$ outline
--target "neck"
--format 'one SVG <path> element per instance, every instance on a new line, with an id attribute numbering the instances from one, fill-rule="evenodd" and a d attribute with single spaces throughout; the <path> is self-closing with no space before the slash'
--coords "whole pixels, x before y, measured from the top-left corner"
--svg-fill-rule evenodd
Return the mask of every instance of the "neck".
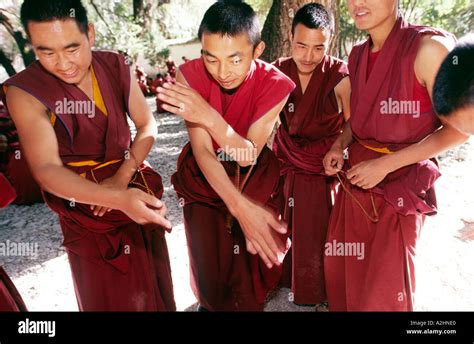
<path id="1" fill-rule="evenodd" d="M 393 28 L 397 19 L 397 13 L 396 13 L 386 18 L 386 19 L 378 25 L 369 31 L 370 36 L 372 41 L 372 52 L 376 52 L 382 49 L 385 42 Z"/>
<path id="2" fill-rule="evenodd" d="M 91 70 L 89 66 L 89 68 L 87 72 L 84 76 L 76 85 L 78 88 L 83 89 L 86 87 L 87 87 L 88 82 L 92 80 L 91 76 L 92 76 Z"/>

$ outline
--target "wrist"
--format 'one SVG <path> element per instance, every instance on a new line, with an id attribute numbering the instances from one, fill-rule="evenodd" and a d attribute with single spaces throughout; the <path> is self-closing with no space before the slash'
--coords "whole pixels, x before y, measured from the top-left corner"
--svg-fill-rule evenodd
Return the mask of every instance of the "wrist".
<path id="1" fill-rule="evenodd" d="M 332 146 L 331 145 L 331 150 L 344 151 L 345 147 L 344 146 L 340 140 L 336 140 Z"/>
<path id="2" fill-rule="evenodd" d="M 210 108 L 207 114 L 204 119 L 202 124 L 208 129 L 212 130 L 214 127 L 216 123 L 217 117 L 219 115 L 217 111 L 211 107 L 208 108 Z"/>
<path id="3" fill-rule="evenodd" d="M 384 167 L 387 172 L 387 174 L 395 171 L 401 167 L 402 166 L 398 166 L 398 161 L 400 160 L 395 158 L 394 159 L 393 154 L 388 154 L 381 157 L 380 156 L 380 161 L 383 163 Z"/>
<path id="4" fill-rule="evenodd" d="M 116 172 L 115 176 L 114 176 L 119 183 L 123 184 L 128 185 L 128 184 L 132 178 L 136 171 L 137 170 L 133 167 L 128 167 L 130 168 L 121 168 Z"/>
<path id="5" fill-rule="evenodd" d="M 127 199 L 126 190 L 114 189 L 109 189 L 107 190 L 111 206 L 111 208 L 116 209 L 123 210 L 124 199 L 125 200 Z"/>
<path id="6" fill-rule="evenodd" d="M 229 211 L 233 216 L 237 218 L 242 214 L 247 212 L 248 206 L 249 203 L 247 199 L 241 195 L 238 196 L 240 197 L 237 197 L 229 202 L 229 200 L 226 204 Z"/>

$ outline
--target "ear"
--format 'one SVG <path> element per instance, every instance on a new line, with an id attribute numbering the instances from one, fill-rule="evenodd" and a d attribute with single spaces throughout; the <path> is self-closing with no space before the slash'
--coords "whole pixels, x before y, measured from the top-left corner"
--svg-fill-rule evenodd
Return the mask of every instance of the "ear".
<path id="1" fill-rule="evenodd" d="M 254 50 L 254 54 L 253 59 L 257 59 L 262 55 L 264 51 L 266 46 L 264 41 L 261 41 L 256 47 Z"/>
<path id="2" fill-rule="evenodd" d="M 89 23 L 88 26 L 88 32 L 87 34 L 90 46 L 91 47 L 93 47 L 95 44 L 95 28 L 93 24 L 91 23 Z"/>

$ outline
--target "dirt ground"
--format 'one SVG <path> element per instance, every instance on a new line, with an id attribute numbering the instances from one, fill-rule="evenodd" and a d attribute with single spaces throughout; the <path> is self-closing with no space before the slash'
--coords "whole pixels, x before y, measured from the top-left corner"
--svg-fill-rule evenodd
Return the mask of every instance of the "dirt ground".
<path id="1" fill-rule="evenodd" d="M 474 263 L 474 206 L 474 138 L 468 143 L 441 156 L 442 176 L 436 183 L 439 209 L 438 215 L 427 219 L 418 244 L 416 309 L 420 311 L 474 311 Z M 22 257 L 8 256 L 0 258 L 0 262 L 9 273 L 24 299 L 29 309 L 33 311 L 78 311 L 68 261 L 62 244 L 62 236 L 56 216 L 43 203 L 31 206 L 12 206 L 0 211 L 0 243 L 13 242 L 26 242 L 38 244 L 38 256 Z M 196 301 L 189 284 L 188 258 L 181 210 L 174 191 L 170 183 L 170 178 L 176 167 L 176 161 L 181 149 L 187 141 L 187 133 L 181 120 L 171 115 L 156 115 L 159 126 L 159 138 L 151 152 L 148 160 L 162 176 L 165 187 L 164 199 L 169 209 L 169 217 L 174 226 L 171 234 L 167 235 L 175 288 L 175 294 L 178 310 L 194 310 Z M 289 289 L 281 289 L 276 291 L 266 307 L 266 311 L 314 311 L 313 307 L 298 307 L 288 300 Z"/>

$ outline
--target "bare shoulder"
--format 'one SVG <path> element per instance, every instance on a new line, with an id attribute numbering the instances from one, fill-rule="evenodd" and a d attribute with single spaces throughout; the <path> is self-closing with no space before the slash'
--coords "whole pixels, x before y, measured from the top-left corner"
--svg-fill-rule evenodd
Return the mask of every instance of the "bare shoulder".
<path id="1" fill-rule="evenodd" d="M 19 110 L 21 113 L 23 109 L 29 109 L 24 113 L 36 113 L 40 112 L 46 114 L 47 110 L 45 106 L 37 99 L 33 96 L 20 88 L 13 86 L 9 86 L 6 96 L 7 104 L 12 116 L 17 117 Z"/>
<path id="2" fill-rule="evenodd" d="M 336 95 L 341 95 L 345 94 L 350 93 L 351 89 L 350 79 L 349 76 L 345 76 L 335 87 L 335 91 Z"/>
<path id="3" fill-rule="evenodd" d="M 455 43 L 452 39 L 443 36 L 433 35 L 426 35 L 421 40 L 415 61 L 415 72 L 418 79 L 423 85 L 425 85 L 434 78 L 441 64 L 448 54 L 454 47 Z"/>
<path id="4" fill-rule="evenodd" d="M 417 55 L 417 58 L 429 57 L 431 55 L 432 57 L 439 55 L 447 55 L 447 53 L 453 49 L 455 44 L 454 40 L 444 36 L 434 35 L 425 35 L 421 40 Z"/>

